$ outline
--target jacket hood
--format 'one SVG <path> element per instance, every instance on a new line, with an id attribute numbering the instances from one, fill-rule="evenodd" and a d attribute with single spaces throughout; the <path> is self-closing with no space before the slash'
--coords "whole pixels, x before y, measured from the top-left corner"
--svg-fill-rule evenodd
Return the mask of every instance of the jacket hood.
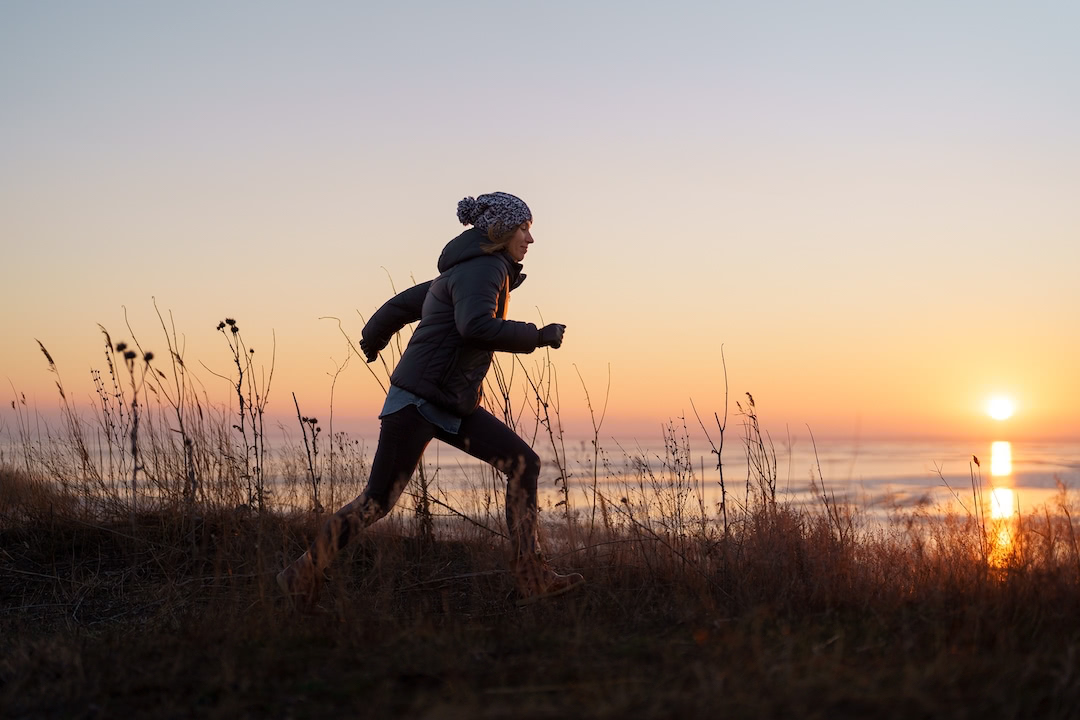
<path id="1" fill-rule="evenodd" d="M 440 273 L 444 272 L 454 266 L 466 261 L 486 254 L 481 247 L 489 242 L 486 234 L 474 228 L 469 228 L 448 243 L 443 249 L 439 258 L 437 267 Z"/>
<path id="2" fill-rule="evenodd" d="M 440 255 L 437 266 L 440 273 L 444 272 L 454 266 L 477 257 L 483 256 L 488 254 L 481 248 L 490 242 L 485 232 L 479 230 L 474 227 L 466 230 L 447 244 Z M 516 289 L 524 280 L 526 276 L 522 271 L 523 267 L 520 263 L 514 262 L 504 251 L 495 255 L 507 263 L 511 281 L 511 289 Z"/>

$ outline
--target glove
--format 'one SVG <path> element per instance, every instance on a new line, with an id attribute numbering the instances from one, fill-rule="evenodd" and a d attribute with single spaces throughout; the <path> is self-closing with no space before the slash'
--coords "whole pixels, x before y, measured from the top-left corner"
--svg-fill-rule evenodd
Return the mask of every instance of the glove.
<path id="1" fill-rule="evenodd" d="M 554 323 L 547 325 L 539 330 L 539 338 L 538 347 L 542 347 L 549 346 L 558 349 L 562 344 L 566 326 L 562 324 Z"/>
<path id="2" fill-rule="evenodd" d="M 368 363 L 374 362 L 378 357 L 378 351 L 374 349 L 372 345 L 365 339 L 362 338 L 359 343 L 361 349 Z"/>

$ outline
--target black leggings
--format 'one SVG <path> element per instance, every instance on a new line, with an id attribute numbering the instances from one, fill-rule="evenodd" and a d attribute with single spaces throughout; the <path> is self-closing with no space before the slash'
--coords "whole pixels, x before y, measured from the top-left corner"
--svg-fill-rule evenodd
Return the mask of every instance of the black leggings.
<path id="1" fill-rule="evenodd" d="M 416 469 L 422 454 L 432 439 L 438 439 L 492 465 L 507 475 L 507 485 L 505 514 L 516 557 L 539 552 L 536 536 L 537 518 L 537 482 L 540 470 L 540 459 L 528 444 L 502 422 L 481 407 L 462 420 L 459 433 L 451 435 L 428 421 L 413 404 L 382 418 L 379 440 L 366 487 L 360 495 L 330 517 L 309 550 L 316 567 L 323 571 L 339 551 L 361 530 L 385 516 L 394 506 Z"/>

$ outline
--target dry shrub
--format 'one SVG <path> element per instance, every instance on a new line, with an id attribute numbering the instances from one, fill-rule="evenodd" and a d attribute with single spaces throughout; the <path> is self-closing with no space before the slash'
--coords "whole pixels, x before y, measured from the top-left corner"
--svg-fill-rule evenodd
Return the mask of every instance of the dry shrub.
<path id="1" fill-rule="evenodd" d="M 34 522 L 51 515 L 70 516 L 74 513 L 76 503 L 71 497 L 65 494 L 52 482 L 32 476 L 24 471 L 13 467 L 0 465 L 0 517 L 5 523 Z"/>

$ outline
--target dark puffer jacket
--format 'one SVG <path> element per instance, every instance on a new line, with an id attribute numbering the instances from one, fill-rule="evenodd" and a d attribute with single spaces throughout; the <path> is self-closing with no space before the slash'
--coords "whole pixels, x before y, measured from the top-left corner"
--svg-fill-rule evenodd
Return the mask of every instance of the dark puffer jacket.
<path id="1" fill-rule="evenodd" d="M 484 233 L 471 227 L 446 245 L 438 261 L 439 277 L 400 293 L 383 305 L 371 318 L 362 331 L 365 344 L 378 351 L 384 348 L 395 333 L 410 322 L 420 321 L 391 378 L 391 383 L 460 416 L 469 415 L 481 404 L 483 381 L 490 367 L 494 351 L 527 353 L 537 349 L 540 334 L 535 324 L 505 320 L 510 291 L 524 280 L 520 265 L 503 252 L 488 254 L 480 248 L 489 241 Z"/>

